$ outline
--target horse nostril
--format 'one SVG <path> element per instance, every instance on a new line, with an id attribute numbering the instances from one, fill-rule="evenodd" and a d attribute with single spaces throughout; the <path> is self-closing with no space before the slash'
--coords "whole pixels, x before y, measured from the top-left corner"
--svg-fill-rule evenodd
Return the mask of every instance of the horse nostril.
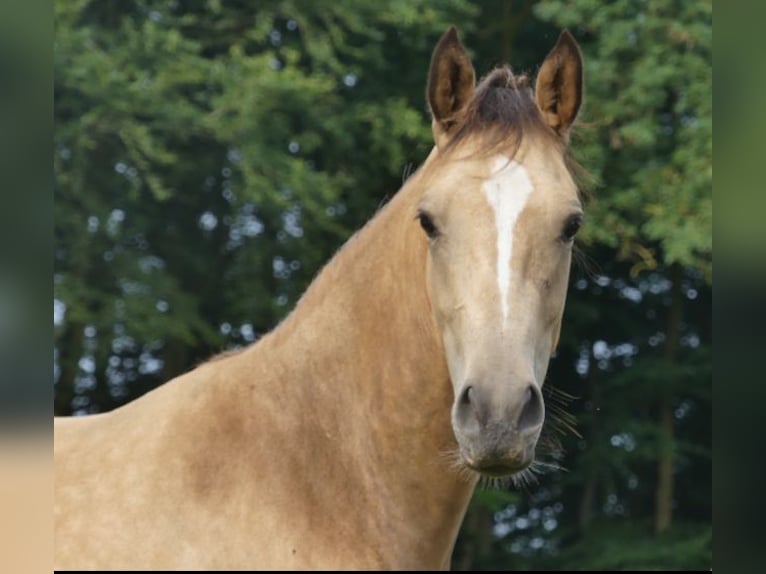
<path id="1" fill-rule="evenodd" d="M 457 407 L 457 419 L 461 425 L 466 430 L 478 431 L 483 422 L 481 419 L 481 406 L 479 403 L 476 389 L 470 385 L 466 385 L 459 397 Z"/>
<path id="2" fill-rule="evenodd" d="M 531 384 L 525 390 L 523 397 L 523 405 L 518 420 L 517 427 L 520 432 L 536 429 L 543 423 L 544 413 L 543 401 L 540 392 L 535 385 Z"/>
<path id="3" fill-rule="evenodd" d="M 539 391 L 535 385 L 530 384 L 525 391 L 523 400 L 524 402 L 517 424 L 519 432 L 531 430 L 535 430 L 543 423 L 544 417 L 544 409 L 542 397 Z"/>
<path id="4" fill-rule="evenodd" d="M 467 385 L 463 391 L 460 398 L 460 403 L 464 405 L 471 405 L 472 399 L 473 388 L 471 385 Z"/>

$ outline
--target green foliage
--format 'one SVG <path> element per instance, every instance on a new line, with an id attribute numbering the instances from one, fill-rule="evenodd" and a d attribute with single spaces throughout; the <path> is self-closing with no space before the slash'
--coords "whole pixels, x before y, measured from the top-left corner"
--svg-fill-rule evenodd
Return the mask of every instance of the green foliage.
<path id="1" fill-rule="evenodd" d="M 589 207 L 589 218 L 597 223 L 586 228 L 586 240 L 616 247 L 620 255 L 638 262 L 634 272 L 676 262 L 702 270 L 712 280 L 712 1 L 680 2 L 673 0 L 639 3 L 624 0 L 612 2 L 546 0 L 534 6 L 537 16 L 563 27 L 573 27 L 582 40 L 586 64 L 587 100 L 585 122 L 591 125 L 593 138 L 580 151 L 585 162 L 600 182 L 603 194 Z"/>
<path id="2" fill-rule="evenodd" d="M 463 532 L 454 563 L 462 569 L 498 567 L 509 563 L 514 569 L 621 569 L 710 568 L 711 559 L 711 415 L 712 329 L 710 319 L 712 268 L 712 10 L 710 2 L 684 3 L 667 0 L 647 3 L 546 0 L 516 3 L 510 12 L 535 14 L 521 25 L 497 18 L 510 3 L 491 3 L 484 13 L 493 31 L 483 33 L 478 51 L 488 53 L 510 43 L 505 52 L 525 56 L 519 64 L 530 69 L 525 50 L 537 44 L 536 63 L 548 49 L 558 29 L 569 27 L 580 42 L 585 58 L 586 94 L 584 113 L 572 143 L 575 155 L 598 182 L 586 204 L 587 220 L 567 306 L 561 343 L 545 383 L 575 398 L 566 408 L 576 417 L 580 437 L 570 434 L 559 438 L 564 452 L 538 453 L 541 458 L 567 469 L 539 476 L 539 484 L 529 486 L 525 497 L 502 511 L 494 509 L 495 538 L 483 551 L 472 542 L 478 534 Z M 673 466 L 673 526 L 658 536 L 651 531 L 659 497 L 658 461 L 669 456 Z M 664 403 L 672 412 L 672 435 L 658 423 Z M 469 515 L 465 526 L 479 523 Z M 547 46 L 537 43 L 548 34 Z"/>
<path id="3" fill-rule="evenodd" d="M 651 525 L 647 523 L 635 523 L 631 521 L 624 521 L 619 524 L 608 523 L 591 526 L 586 536 L 569 547 L 564 560 L 552 561 L 552 566 L 565 570 L 581 570 L 585 564 L 589 570 L 611 571 L 634 570 L 654 570 L 658 571 L 681 570 L 708 570 L 712 568 L 711 558 L 712 548 L 712 525 L 682 524 L 665 534 L 656 537 L 651 534 Z M 540 566 L 544 566 L 548 559 L 542 558 Z"/>
<path id="4" fill-rule="evenodd" d="M 430 132 L 423 116 L 422 79 L 433 42 L 451 21 L 462 19 L 473 11 L 461 2 L 444 2 L 438 10 L 423 3 L 394 2 L 359 5 L 345 0 L 331 3 L 263 2 L 255 13 L 242 6 L 217 3 L 140 2 L 60 2 L 56 3 L 55 100 L 56 127 L 55 148 L 56 223 L 55 296 L 66 315 L 56 328 L 64 375 L 59 412 L 69 412 L 75 379 L 86 376 L 79 401 L 89 410 L 108 409 L 142 392 L 142 386 L 128 383 L 148 376 L 154 385 L 225 347 L 250 342 L 284 316 L 328 257 L 399 184 L 405 163 L 424 154 Z M 65 332 L 88 329 L 85 343 Z M 80 371 L 83 346 L 88 348 L 85 374 Z M 417 83 L 408 63 L 417 61 Z M 96 402 L 93 386 L 106 390 Z M 123 383 L 106 374 L 111 366 Z"/>

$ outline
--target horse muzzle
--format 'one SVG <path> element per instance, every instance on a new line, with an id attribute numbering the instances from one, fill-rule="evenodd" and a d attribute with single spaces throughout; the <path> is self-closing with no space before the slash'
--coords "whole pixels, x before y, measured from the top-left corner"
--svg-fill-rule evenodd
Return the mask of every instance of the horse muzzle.
<path id="1" fill-rule="evenodd" d="M 501 477 L 516 473 L 529 466 L 534 459 L 536 445 L 543 425 L 545 410 L 541 394 L 534 382 L 519 386 L 498 385 L 492 389 L 469 383 L 463 386 L 453 406 L 452 425 L 463 458 L 467 466 L 482 474 L 494 477 Z"/>

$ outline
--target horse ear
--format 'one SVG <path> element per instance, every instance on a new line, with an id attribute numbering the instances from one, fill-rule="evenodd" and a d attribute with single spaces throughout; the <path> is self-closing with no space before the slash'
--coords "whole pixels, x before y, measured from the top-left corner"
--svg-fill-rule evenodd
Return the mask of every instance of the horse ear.
<path id="1" fill-rule="evenodd" d="M 442 147 L 447 140 L 452 129 L 456 125 L 458 116 L 472 98 L 475 86 L 475 74 L 473 66 L 458 36 L 456 28 L 452 26 L 445 33 L 435 47 L 430 66 L 427 91 L 427 99 L 432 115 L 432 125 L 437 146 Z"/>
<path id="2" fill-rule="evenodd" d="M 579 47 L 574 38 L 568 30 L 563 30 L 556 44 L 544 61 L 537 75 L 535 91 L 536 102 L 547 124 L 566 140 L 570 128 L 576 117 L 582 102 L 583 82 L 583 64 Z"/>

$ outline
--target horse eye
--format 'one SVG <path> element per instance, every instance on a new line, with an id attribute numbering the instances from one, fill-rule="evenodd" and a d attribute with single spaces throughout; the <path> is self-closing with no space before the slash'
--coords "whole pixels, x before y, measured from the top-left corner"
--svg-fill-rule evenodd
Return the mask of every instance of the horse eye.
<path id="1" fill-rule="evenodd" d="M 438 230 L 429 215 L 423 212 L 419 212 L 418 217 L 420 224 L 422 228 L 428 236 L 430 238 L 435 238 L 438 234 Z"/>
<path id="2" fill-rule="evenodd" d="M 573 215 L 566 220 L 562 234 L 562 240 L 566 242 L 572 241 L 582 225 L 583 219 L 581 215 Z"/>

